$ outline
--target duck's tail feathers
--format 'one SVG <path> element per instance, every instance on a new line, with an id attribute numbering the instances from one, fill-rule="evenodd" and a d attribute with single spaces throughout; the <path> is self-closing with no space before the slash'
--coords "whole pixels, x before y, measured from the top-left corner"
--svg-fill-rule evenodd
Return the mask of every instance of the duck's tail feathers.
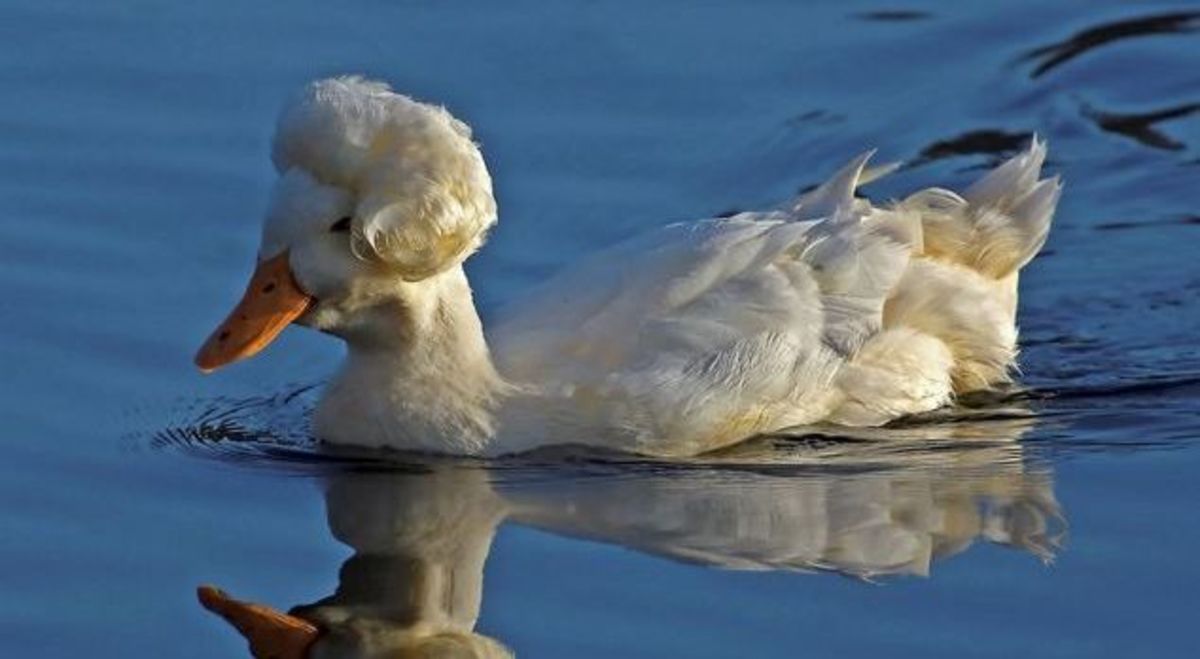
<path id="1" fill-rule="evenodd" d="M 921 191 L 902 201 L 898 207 L 919 213 L 922 219 L 925 254 L 959 263 L 990 277 L 1001 279 L 1025 266 L 1039 251 L 1045 243 L 1062 187 L 1059 177 L 1038 179 L 1047 153 L 1046 144 L 1035 136 L 1027 150 L 1005 162 L 968 188 L 961 196 L 950 191 L 936 188 Z"/>

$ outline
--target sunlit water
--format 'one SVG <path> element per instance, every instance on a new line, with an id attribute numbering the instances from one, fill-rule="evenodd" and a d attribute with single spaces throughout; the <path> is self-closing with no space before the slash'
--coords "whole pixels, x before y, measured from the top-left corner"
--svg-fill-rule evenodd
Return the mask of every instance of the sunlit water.
<path id="1" fill-rule="evenodd" d="M 0 360 L 5 378 L 0 403 L 0 657 L 245 657 L 243 640 L 194 603 L 194 586 L 207 581 L 280 608 L 404 624 L 435 619 L 468 639 L 485 636 L 526 657 L 1193 656 L 1200 597 L 1200 415 L 1200 32 L 1200 9 L 1188 2 L 802 3 L 460 3 L 104 3 L 37 0 L 0 8 L 0 173 Z M 661 223 L 765 205 L 819 180 L 865 146 L 910 165 L 866 190 L 880 200 L 931 184 L 959 186 L 1039 132 L 1051 142 L 1050 166 L 1068 182 L 1049 247 L 1022 279 L 1023 389 L 879 431 L 766 438 L 705 459 L 673 464 L 558 449 L 498 464 L 324 451 L 309 439 L 305 413 L 339 353 L 333 341 L 294 329 L 259 359 L 204 379 L 190 368 L 191 352 L 234 297 L 251 262 L 268 181 L 267 140 L 280 99 L 313 76 L 364 71 L 423 98 L 439 100 L 474 125 L 496 179 L 502 223 L 470 268 L 484 312 L 584 253 Z"/>

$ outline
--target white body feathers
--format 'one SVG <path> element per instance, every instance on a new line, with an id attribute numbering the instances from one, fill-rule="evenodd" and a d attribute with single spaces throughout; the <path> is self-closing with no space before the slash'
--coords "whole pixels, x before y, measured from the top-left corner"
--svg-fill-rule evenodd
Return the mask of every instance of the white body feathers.
<path id="1" fill-rule="evenodd" d="M 1036 179 L 1046 151 L 1038 142 L 975 186 L 966 199 L 944 190 L 926 190 L 888 209 L 876 208 L 852 195 L 865 158 L 856 159 L 829 183 L 781 212 L 744 213 L 731 218 L 673 225 L 590 258 L 509 309 L 490 337 L 501 372 L 519 382 L 536 382 L 546 414 L 531 425 L 519 422 L 524 435 L 540 426 L 559 437 L 659 455 L 695 455 L 755 434 L 820 422 L 872 426 L 948 404 L 955 394 L 1007 382 L 1016 352 L 1015 312 L 1017 272 L 1043 244 L 1060 188 L 1056 181 Z"/>
<path id="2" fill-rule="evenodd" d="M 821 422 L 871 426 L 948 404 L 956 394 L 1006 382 L 1015 363 L 1017 273 L 1044 244 L 1061 187 L 1056 179 L 1038 180 L 1046 148 L 1038 141 L 960 195 L 940 189 L 923 190 L 888 208 L 854 198 L 868 155 L 857 158 L 827 183 L 778 210 L 672 225 L 604 251 L 562 273 L 506 310 L 485 340 L 460 263 L 481 243 L 496 214 L 489 179 L 465 126 L 445 113 L 357 79 L 318 82 L 303 101 L 284 114 L 275 155 L 285 179 L 297 168 L 315 180 L 311 187 L 337 187 L 354 199 L 353 251 L 373 269 L 350 275 L 320 261 L 321 250 L 296 248 L 284 213 L 270 218 L 263 243 L 290 246 L 297 281 L 321 302 L 307 322 L 345 337 L 351 354 L 317 409 L 316 428 L 320 438 L 339 443 L 490 455 L 559 443 L 582 443 L 658 455 L 690 455 L 729 445 L 756 434 Z"/>

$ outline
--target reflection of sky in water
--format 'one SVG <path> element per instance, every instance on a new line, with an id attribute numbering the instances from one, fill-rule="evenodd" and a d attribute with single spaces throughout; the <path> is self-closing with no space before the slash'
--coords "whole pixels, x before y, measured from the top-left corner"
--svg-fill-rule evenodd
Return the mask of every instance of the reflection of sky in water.
<path id="1" fill-rule="evenodd" d="M 189 591 L 204 581 L 280 607 L 336 595 L 363 617 L 394 617 L 405 587 L 437 602 L 424 609 L 529 656 L 813 656 L 924 655 L 1189 656 L 1188 627 L 1197 607 L 1195 398 L 1200 377 L 1195 251 L 1200 40 L 1187 2 L 1144 7 L 1112 2 L 920 4 L 658 3 L 635 10 L 595 3 L 422 5 L 407 3 L 182 4 L 50 2 L 9 6 L 3 26 L 0 264 L 0 361 L 5 368 L 0 496 L 0 653 L 16 656 L 239 656 L 243 644 L 196 606 Z M 304 443 L 307 393 L 287 401 L 295 382 L 319 382 L 339 353 L 325 338 L 292 331 L 267 356 L 214 379 L 200 380 L 188 363 L 194 347 L 235 290 L 253 248 L 269 175 L 265 143 L 280 99 L 308 77 L 345 70 L 364 71 L 447 106 L 474 124 L 497 182 L 502 224 L 471 268 L 485 316 L 496 304 L 578 255 L 659 223 L 766 204 L 813 183 L 866 145 L 910 166 L 866 191 L 881 200 L 927 184 L 958 186 L 1036 131 L 1051 140 L 1051 165 L 1068 183 L 1049 249 L 1023 281 L 1023 378 L 1040 421 L 1028 427 L 986 400 L 969 414 L 855 439 L 768 442 L 720 457 L 721 467 L 627 464 L 610 456 L 570 458 L 571 466 L 504 465 L 486 473 L 435 462 L 433 475 L 391 473 L 359 456 L 341 456 L 336 469 Z M 443 597 L 431 575 L 475 550 L 488 552 L 480 589 L 477 563 L 462 566 L 462 600 Z M 873 575 L 882 585 L 824 575 L 795 576 L 793 568 Z M 340 493 L 361 490 L 362 508 L 338 505 Z M 235 470 L 196 453 L 267 467 Z M 474 504 L 442 530 L 443 511 Z M 389 587 L 359 589 L 356 575 Z M 382 558 L 360 561 L 368 545 Z"/>

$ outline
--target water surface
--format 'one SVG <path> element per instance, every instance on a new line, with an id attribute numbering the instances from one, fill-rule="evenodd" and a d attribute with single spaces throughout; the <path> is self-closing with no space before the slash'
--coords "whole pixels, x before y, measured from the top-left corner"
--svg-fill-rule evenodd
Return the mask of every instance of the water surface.
<path id="1" fill-rule="evenodd" d="M 1200 592 L 1199 482 L 1200 304 L 1200 10 L 1189 2 L 929 3 L 659 2 L 639 7 L 590 2 L 518 3 L 111 3 L 15 1 L 0 9 L 0 128 L 0 358 L 6 378 L 0 401 L 0 655 L 35 657 L 245 657 L 244 642 L 194 602 L 193 587 L 208 581 L 281 608 L 311 604 L 380 616 L 407 597 L 437 604 L 389 614 L 398 620 L 438 615 L 527 657 L 1056 656 L 1191 656 Z M 1038 134 L 1050 140 L 1052 170 L 1068 182 L 1050 243 L 1022 280 L 1023 391 L 873 434 L 773 438 L 686 465 L 557 452 L 502 464 L 322 453 L 308 442 L 305 413 L 340 349 L 326 338 L 292 329 L 261 358 L 205 379 L 193 372 L 189 356 L 236 295 L 250 265 L 270 177 L 267 140 L 281 99 L 313 76 L 367 72 L 421 98 L 438 100 L 474 126 L 495 177 L 502 219 L 487 248 L 468 265 L 484 313 L 583 254 L 658 224 L 770 204 L 820 180 L 866 146 L 908 166 L 866 190 L 880 200 L 928 185 L 961 186 Z M 459 577 L 452 593 L 436 585 L 448 569 Z"/>

